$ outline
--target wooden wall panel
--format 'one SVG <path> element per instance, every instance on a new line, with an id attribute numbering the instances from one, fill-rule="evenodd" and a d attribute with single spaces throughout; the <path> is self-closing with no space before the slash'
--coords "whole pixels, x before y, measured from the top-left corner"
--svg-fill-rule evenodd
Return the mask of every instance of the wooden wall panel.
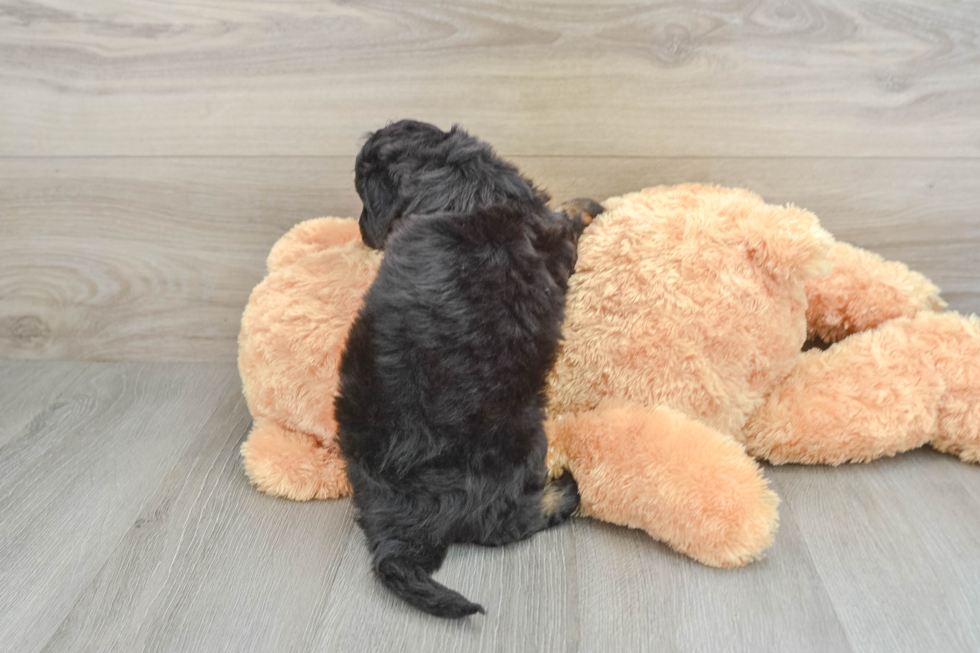
<path id="1" fill-rule="evenodd" d="M 980 14 L 974 2 L 920 0 L 893 2 L 806 0 L 702 0 L 694 2 L 407 2 L 403 0 L 329 2 L 226 0 L 219 3 L 171 3 L 158 0 L 45 0 L 2 4 L 0 16 L 0 155 L 351 155 L 361 134 L 391 119 L 416 116 L 445 126 L 459 121 L 514 155 L 722 156 L 980 156 L 980 54 L 977 49 Z"/>
<path id="2" fill-rule="evenodd" d="M 102 360 L 234 360 L 239 317 L 251 289 L 263 276 L 265 255 L 276 239 L 297 221 L 321 215 L 357 216 L 360 206 L 352 187 L 349 157 L 147 158 L 0 158 L 0 277 L 0 357 Z M 518 164 L 559 199 L 581 194 L 602 198 L 652 185 L 699 181 L 749 187 L 775 203 L 792 202 L 815 211 L 838 237 L 908 263 L 939 282 L 954 309 L 980 313 L 980 271 L 976 264 L 980 240 L 980 162 L 972 160 L 738 158 L 514 157 Z"/>
<path id="3" fill-rule="evenodd" d="M 446 126 L 457 121 L 490 141 L 559 197 L 586 195 L 602 198 L 654 184 L 702 181 L 750 187 L 774 202 L 792 202 L 813 209 L 838 236 L 908 262 L 940 282 L 954 308 L 980 311 L 980 276 L 975 265 L 980 215 L 980 50 L 980 12 L 975 2 L 915 0 L 885 3 L 862 0 L 701 0 L 693 2 L 477 1 L 443 3 L 397 0 L 174 3 L 155 0 L 29 0 L 0 4 L 0 357 L 147 360 L 234 360 L 238 319 L 251 287 L 262 277 L 267 249 L 295 221 L 324 214 L 356 215 L 360 209 L 352 187 L 352 162 L 365 132 L 395 118 L 418 117 Z"/>

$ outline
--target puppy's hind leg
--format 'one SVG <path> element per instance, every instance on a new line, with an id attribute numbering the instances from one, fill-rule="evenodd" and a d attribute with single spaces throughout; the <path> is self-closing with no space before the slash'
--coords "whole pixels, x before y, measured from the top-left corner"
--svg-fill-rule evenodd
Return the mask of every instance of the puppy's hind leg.
<path id="1" fill-rule="evenodd" d="M 547 527 L 559 525 L 568 519 L 577 509 L 580 500 L 577 483 L 570 472 L 566 471 L 556 478 L 549 478 L 541 497 L 542 514 L 547 520 Z"/>
<path id="2" fill-rule="evenodd" d="M 541 489 L 523 494 L 515 501 L 513 497 L 502 499 L 483 514 L 473 520 L 460 540 L 485 546 L 501 546 L 526 539 L 538 532 L 561 524 L 573 514 L 579 503 L 579 495 L 576 480 L 566 471 L 560 477 L 548 480 Z M 506 507 L 501 510 L 501 503 L 506 503 Z"/>

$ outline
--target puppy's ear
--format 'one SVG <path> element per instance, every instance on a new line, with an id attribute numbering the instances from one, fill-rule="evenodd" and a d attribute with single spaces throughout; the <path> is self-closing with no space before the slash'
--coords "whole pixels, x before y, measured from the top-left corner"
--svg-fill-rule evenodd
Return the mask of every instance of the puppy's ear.
<path id="1" fill-rule="evenodd" d="M 364 207 L 359 222 L 362 239 L 367 246 L 376 249 L 383 249 L 386 240 L 393 222 L 400 216 L 401 210 L 395 185 L 388 174 L 382 172 L 369 175 L 365 179 L 360 193 Z"/>

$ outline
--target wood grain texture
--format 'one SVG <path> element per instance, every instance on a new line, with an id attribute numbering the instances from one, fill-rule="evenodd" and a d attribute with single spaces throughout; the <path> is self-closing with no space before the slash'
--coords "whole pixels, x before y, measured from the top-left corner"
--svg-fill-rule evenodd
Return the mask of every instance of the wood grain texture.
<path id="1" fill-rule="evenodd" d="M 188 366 L 104 365 L 90 367 L 63 392 L 56 384 L 35 389 L 48 403 L 35 418 L 0 449 L 0 579 L 0 640 L 6 650 L 27 652 L 40 650 L 135 520 L 142 506 L 215 410 L 216 397 L 224 393 L 238 394 L 239 378 L 231 366 Z"/>
<path id="2" fill-rule="evenodd" d="M 362 534 L 354 525 L 350 501 L 295 503 L 259 495 L 250 488 L 238 465 L 238 445 L 251 425 L 230 366 L 69 362 L 0 362 L 0 389 L 29 388 L 40 418 L 0 449 L 0 648 L 19 651 L 380 651 L 741 651 L 899 653 L 928 650 L 973 653 L 980 639 L 980 469 L 926 449 L 864 466 L 766 468 L 782 498 L 780 531 L 764 560 L 739 570 L 706 569 L 636 531 L 580 519 L 503 549 L 454 546 L 436 578 L 486 606 L 489 614 L 461 621 L 442 621 L 412 610 L 384 590 L 372 576 Z M 24 401 L 0 399 L 0 423 Z M 71 380 L 63 387 L 47 382 L 60 376 Z"/>
<path id="3" fill-rule="evenodd" d="M 585 522 L 596 534 L 577 540 L 577 578 L 582 651 L 646 650 L 667 651 L 847 651 L 851 650 L 817 571 L 806 552 L 798 525 L 783 513 L 776 542 L 761 562 L 736 571 L 707 568 L 652 541 L 645 533 L 620 529 L 606 524 Z"/>
<path id="4" fill-rule="evenodd" d="M 976 40 L 980 17 L 973 2 L 921 0 L 888 3 L 853 0 L 748 0 L 680 2 L 486 2 L 431 3 L 376 0 L 365 2 L 276 2 L 168 3 L 157 0 L 25 0 L 0 4 L 0 155 L 350 155 L 362 133 L 390 119 L 414 117 L 442 124 L 462 122 L 510 154 L 538 155 L 737 156 L 979 156 L 980 128 L 974 108 L 980 103 L 980 60 Z"/>
<path id="5" fill-rule="evenodd" d="M 263 277 L 265 256 L 276 239 L 297 221 L 325 214 L 357 216 L 361 208 L 353 189 L 350 157 L 190 158 L 139 158 L 0 159 L 0 210 L 0 357 L 102 360 L 169 360 L 234 362 L 240 315 L 252 287 Z M 773 203 L 791 202 L 813 210 L 837 237 L 905 262 L 936 280 L 954 309 L 980 313 L 980 272 L 975 263 L 980 245 L 980 160 L 928 159 L 634 158 L 518 157 L 514 160 L 558 199 L 587 194 L 601 199 L 653 185 L 699 181 L 751 188 Z"/>
<path id="6" fill-rule="evenodd" d="M 0 361 L 0 449 L 10 441 L 19 437 L 35 422 L 39 424 L 46 420 L 45 410 L 52 410 L 52 399 L 72 385 L 90 366 L 86 363 L 64 363 L 57 365 L 37 365 L 29 361 Z"/>
<path id="7" fill-rule="evenodd" d="M 773 475 L 783 499 L 782 518 L 788 513 L 810 526 L 804 533 L 807 549 L 818 569 L 850 642 L 857 650 L 881 652 L 939 650 L 980 651 L 980 503 L 958 477 L 967 475 L 976 488 L 980 471 L 976 466 L 957 465 L 955 459 L 928 449 L 913 454 L 862 465 L 776 469 Z"/>
<path id="8" fill-rule="evenodd" d="M 838 236 L 908 263 L 936 280 L 955 309 L 980 312 L 980 290 L 974 254 L 980 242 L 980 118 L 974 108 L 980 104 L 980 14 L 971 2 L 831 0 L 732 0 L 725 2 L 474 1 L 431 3 L 401 1 L 164 3 L 157 0 L 22 0 L 0 4 L 0 258 L 0 358 L 233 362 L 239 317 L 272 243 L 296 221 L 326 214 L 357 215 L 360 209 L 351 184 L 353 157 L 364 133 L 391 119 L 410 116 L 442 124 L 461 123 L 493 143 L 559 197 L 588 194 L 599 199 L 659 183 L 702 181 L 750 187 L 774 202 L 793 202 L 814 210 Z"/>
<path id="9" fill-rule="evenodd" d="M 571 541 L 578 530 L 573 523 L 565 527 L 542 533 L 517 545 L 493 549 L 477 547 L 452 547 L 443 566 L 435 575 L 435 579 L 485 606 L 487 618 L 448 621 L 422 614 L 398 600 L 370 575 L 370 560 L 363 536 L 359 530 L 351 539 L 339 568 L 333 590 L 322 611 L 313 650 L 355 650 L 392 651 L 415 647 L 419 650 L 448 651 L 574 651 L 580 624 L 574 582 L 575 558 L 569 559 Z"/>
<path id="10" fill-rule="evenodd" d="M 298 503 L 276 500 L 257 493 L 248 485 L 239 462 L 238 449 L 252 422 L 240 393 L 222 395 L 217 410 L 144 507 L 121 542 L 43 650 L 48 651 L 305 651 L 304 644 L 320 625 L 315 614 L 329 592 L 353 526 L 349 502 Z"/>
<path id="11" fill-rule="evenodd" d="M 352 193 L 349 162 L 296 159 L 287 160 L 163 159 L 148 158 L 135 160 L 69 159 L 0 159 L 0 178 L 10 181 L 0 186 L 0 356 L 102 359 L 234 361 L 239 320 L 252 287 L 262 278 L 268 248 L 295 222 L 313 216 L 309 208 L 329 206 L 319 195 L 341 197 Z"/>

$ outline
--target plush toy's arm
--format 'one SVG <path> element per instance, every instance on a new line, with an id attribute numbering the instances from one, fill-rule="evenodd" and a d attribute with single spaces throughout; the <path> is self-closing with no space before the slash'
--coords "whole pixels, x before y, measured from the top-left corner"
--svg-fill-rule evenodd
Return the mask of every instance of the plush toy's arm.
<path id="1" fill-rule="evenodd" d="M 834 269 L 829 275 L 812 279 L 806 283 L 808 338 L 817 338 L 828 343 L 836 342 L 851 334 L 871 329 L 888 320 L 900 317 L 912 317 L 920 311 L 939 311 L 947 306 L 939 296 L 939 290 L 928 278 L 898 262 L 885 261 L 881 256 L 845 243 L 834 243 L 829 254 Z"/>
<path id="2" fill-rule="evenodd" d="M 549 468 L 566 467 L 575 476 L 581 496 L 580 514 L 642 530 L 680 552 L 714 567 L 737 567 L 758 558 L 771 543 L 778 522 L 777 499 L 758 466 L 732 438 L 667 408 L 652 409 L 629 403 L 604 403 L 596 409 L 546 422 L 549 439 Z"/>

